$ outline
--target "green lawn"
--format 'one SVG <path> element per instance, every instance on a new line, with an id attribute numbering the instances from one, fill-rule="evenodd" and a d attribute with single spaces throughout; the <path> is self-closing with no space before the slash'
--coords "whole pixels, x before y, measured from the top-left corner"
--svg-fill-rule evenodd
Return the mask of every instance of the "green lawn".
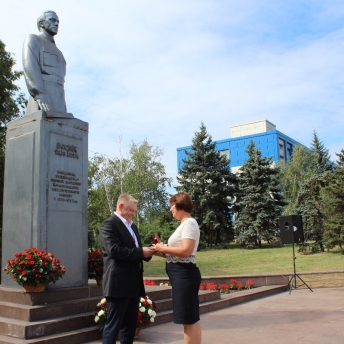
<path id="1" fill-rule="evenodd" d="M 293 272 L 293 266 L 292 245 L 286 245 L 285 247 L 275 248 L 266 248 L 250 250 L 241 248 L 236 248 L 208 250 L 198 252 L 196 257 L 198 266 L 203 276 L 227 275 L 273 273 Z M 303 254 L 297 253 L 297 249 L 295 246 L 296 260 L 296 272 L 303 272 L 344 270 L 344 258 L 339 249 L 335 249 L 329 252 L 310 254 Z M 144 277 L 165 277 L 165 260 L 158 257 L 153 257 L 149 263 L 144 263 Z"/>

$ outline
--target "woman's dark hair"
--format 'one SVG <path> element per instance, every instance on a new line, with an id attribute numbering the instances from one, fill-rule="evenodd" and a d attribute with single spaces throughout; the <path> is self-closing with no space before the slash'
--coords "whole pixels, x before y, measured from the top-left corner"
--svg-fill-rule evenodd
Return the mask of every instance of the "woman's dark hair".
<path id="1" fill-rule="evenodd" d="M 175 206 L 177 210 L 183 210 L 189 213 L 191 213 L 193 208 L 193 203 L 189 194 L 185 192 L 179 192 L 170 198 L 169 201 L 170 204 Z"/>

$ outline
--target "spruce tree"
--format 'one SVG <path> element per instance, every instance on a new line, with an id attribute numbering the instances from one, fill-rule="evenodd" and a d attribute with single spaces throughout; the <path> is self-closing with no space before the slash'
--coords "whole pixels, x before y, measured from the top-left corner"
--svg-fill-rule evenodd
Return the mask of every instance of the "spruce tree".
<path id="1" fill-rule="evenodd" d="M 238 179 L 239 181 L 237 199 L 235 203 L 236 219 L 234 224 L 237 242 L 251 248 L 257 246 L 261 247 L 261 241 L 264 240 L 268 242 L 274 241 L 278 236 L 279 221 L 284 203 L 280 192 L 279 173 L 278 168 L 273 166 L 272 157 L 262 157 L 261 151 L 256 146 L 252 140 L 246 150 L 248 158 L 240 169 Z"/>
<path id="2" fill-rule="evenodd" d="M 192 141 L 191 150 L 185 152 L 187 157 L 183 161 L 183 165 L 179 172 L 177 179 L 179 184 L 177 191 L 184 191 L 189 193 L 194 203 L 193 217 L 197 220 L 201 231 L 201 240 L 205 241 L 210 245 L 229 241 L 233 239 L 231 200 L 233 197 L 233 191 L 236 178 L 230 171 L 228 158 L 216 150 L 216 146 L 211 137 L 207 132 L 205 125 L 201 123 L 199 132 L 196 132 Z"/>
<path id="3" fill-rule="evenodd" d="M 317 161 L 318 173 L 323 173 L 327 171 L 332 171 L 333 167 L 333 165 L 330 159 L 329 149 L 326 149 L 322 141 L 320 141 L 315 131 L 313 133 L 313 140 L 312 140 L 310 149 L 316 156 Z"/>
<path id="4" fill-rule="evenodd" d="M 326 182 L 327 174 L 331 174 L 333 169 L 333 165 L 330 161 L 330 156 L 329 151 L 319 139 L 315 131 L 314 130 L 310 151 L 313 155 L 315 164 L 314 163 L 310 170 L 312 175 L 309 176 L 303 180 L 300 184 L 296 201 L 294 205 L 293 213 L 300 214 L 303 220 L 303 230 L 305 238 L 305 243 L 300 245 L 300 251 L 305 251 L 309 245 L 314 253 L 320 248 L 323 253 L 324 249 L 324 242 L 323 238 L 324 232 L 324 225 L 325 217 L 323 207 L 323 199 L 321 193 L 321 189 L 325 186 Z"/>
<path id="5" fill-rule="evenodd" d="M 302 216 L 303 227 L 303 231 L 305 239 L 305 243 L 298 245 L 300 246 L 299 251 L 304 252 L 308 246 L 315 252 L 319 250 L 324 251 L 323 237 L 324 219 L 324 214 L 322 210 L 322 204 L 323 202 L 321 194 L 321 189 L 325 184 L 324 174 L 314 174 L 316 175 L 301 183 L 293 213 Z"/>
<path id="6" fill-rule="evenodd" d="M 342 250 L 343 255 L 344 253 L 344 201 L 344 150 L 342 149 L 340 153 L 336 155 L 340 158 L 337 162 L 338 165 L 334 171 L 334 173 L 328 175 L 328 185 L 322 189 L 324 213 L 325 213 L 324 234 L 324 243 L 326 247 L 331 248 L 339 245 Z"/>

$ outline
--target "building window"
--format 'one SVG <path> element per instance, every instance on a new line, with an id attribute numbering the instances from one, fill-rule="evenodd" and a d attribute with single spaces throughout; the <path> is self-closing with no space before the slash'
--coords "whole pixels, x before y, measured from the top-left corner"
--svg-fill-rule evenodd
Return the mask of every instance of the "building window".
<path id="1" fill-rule="evenodd" d="M 285 144 L 284 140 L 280 139 L 279 140 L 279 158 L 281 159 L 285 159 Z"/>
<path id="2" fill-rule="evenodd" d="M 221 156 L 224 155 L 228 158 L 229 161 L 230 159 L 230 153 L 228 149 L 226 150 L 221 150 L 219 151 Z"/>
<path id="3" fill-rule="evenodd" d="M 290 161 L 291 160 L 292 152 L 292 144 L 288 143 L 287 144 L 287 161 Z"/>

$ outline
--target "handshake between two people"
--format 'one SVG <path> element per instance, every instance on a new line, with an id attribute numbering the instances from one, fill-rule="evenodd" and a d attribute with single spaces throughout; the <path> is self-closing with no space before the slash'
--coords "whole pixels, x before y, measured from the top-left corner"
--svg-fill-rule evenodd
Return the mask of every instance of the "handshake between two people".
<path id="1" fill-rule="evenodd" d="M 164 246 L 165 246 L 163 242 L 161 242 L 158 235 L 156 233 L 153 237 L 153 245 L 152 243 L 151 247 L 143 247 L 143 256 L 147 258 L 154 256 L 152 255 L 163 257 L 165 258 L 167 256 L 162 252 L 161 251 Z"/>

